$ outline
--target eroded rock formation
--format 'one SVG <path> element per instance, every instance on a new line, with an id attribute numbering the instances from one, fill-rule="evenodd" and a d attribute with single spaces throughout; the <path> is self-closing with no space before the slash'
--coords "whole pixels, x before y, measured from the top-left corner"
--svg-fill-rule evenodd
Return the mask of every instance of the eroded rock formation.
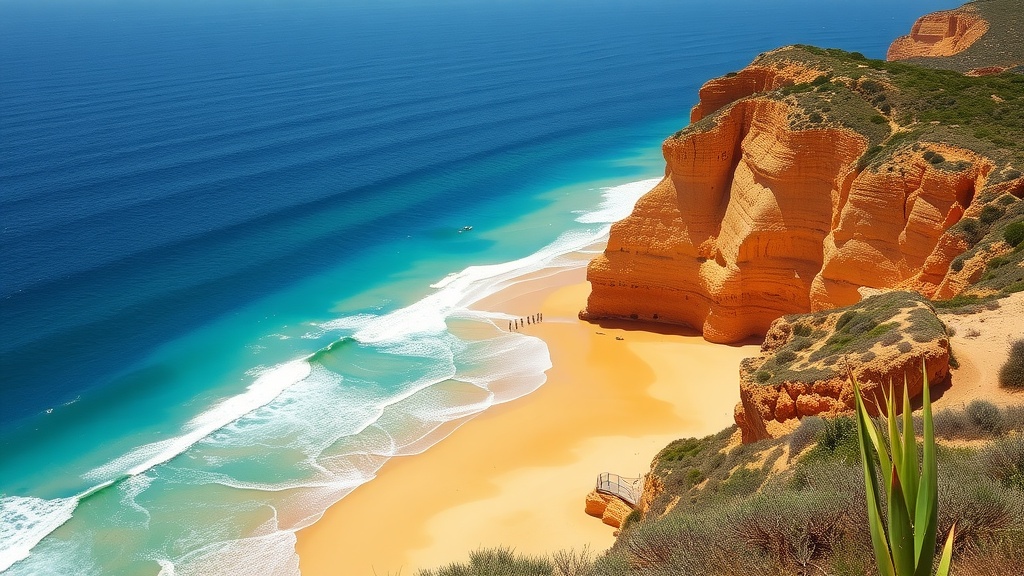
<path id="1" fill-rule="evenodd" d="M 921 57 L 947 57 L 966 50 L 987 32 L 989 25 L 972 6 L 965 6 L 954 10 L 935 12 L 921 17 L 914 24 L 909 35 L 897 38 L 889 47 L 886 58 L 890 61 Z"/>
<path id="2" fill-rule="evenodd" d="M 850 372 L 858 380 L 867 399 L 880 402 L 883 388 L 901 400 L 905 377 L 911 398 L 919 396 L 923 384 L 922 363 L 931 383 L 941 383 L 949 372 L 949 343 L 944 326 L 926 300 L 917 293 L 894 292 L 868 298 L 856 305 L 827 312 L 782 317 L 773 323 L 765 338 L 760 355 L 744 361 L 740 369 L 740 401 L 733 414 L 746 443 L 770 437 L 773 424 L 813 415 L 834 415 L 852 410 L 854 403 Z"/>
<path id="3" fill-rule="evenodd" d="M 616 497 L 601 493 L 594 490 L 587 494 L 585 510 L 586 514 L 601 519 L 603 523 L 618 529 L 625 523 L 626 519 L 632 511 L 631 507 Z"/>

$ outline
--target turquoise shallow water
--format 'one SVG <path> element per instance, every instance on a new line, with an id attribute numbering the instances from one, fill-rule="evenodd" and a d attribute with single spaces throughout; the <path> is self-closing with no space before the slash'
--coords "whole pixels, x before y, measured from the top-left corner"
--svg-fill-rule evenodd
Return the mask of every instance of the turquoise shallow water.
<path id="1" fill-rule="evenodd" d="M 543 342 L 503 331 L 501 314 L 469 312 L 468 304 L 537 268 L 581 266 L 611 220 L 621 217 L 645 185 L 614 187 L 659 177 L 661 138 L 683 126 L 702 81 L 745 65 L 757 53 L 784 43 L 803 42 L 855 49 L 875 57 L 920 14 L 950 3 L 840 5 L 790 0 L 772 8 L 750 3 L 643 2 L 241 3 L 6 3 L 0 6 L 0 295 L 0 375 L 0 570 L 12 574 L 287 574 L 296 572 L 293 532 L 372 475 L 391 455 L 420 452 L 472 414 L 541 386 L 548 358 Z"/>

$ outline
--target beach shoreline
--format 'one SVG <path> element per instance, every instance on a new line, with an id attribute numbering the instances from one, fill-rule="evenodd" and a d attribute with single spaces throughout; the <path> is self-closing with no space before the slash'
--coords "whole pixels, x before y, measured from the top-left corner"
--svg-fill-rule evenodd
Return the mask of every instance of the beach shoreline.
<path id="1" fill-rule="evenodd" d="M 738 397 L 737 373 L 739 360 L 754 353 L 756 346 L 725 346 L 706 343 L 697 332 L 678 330 L 643 331 L 630 324 L 590 324 L 576 318 L 590 290 L 583 268 L 529 278 L 478 302 L 474 307 L 524 317 L 543 311 L 545 322 L 524 326 L 521 331 L 545 340 L 553 362 L 544 385 L 525 397 L 492 408 L 469 420 L 423 454 L 391 458 L 373 479 L 330 507 L 319 521 L 297 533 L 297 549 L 303 576 L 410 573 L 466 559 L 468 553 L 480 547 L 507 546 L 529 555 L 570 548 L 601 551 L 614 543 L 613 529 L 584 514 L 584 501 L 598 473 L 609 471 L 627 476 L 642 476 L 658 451 L 675 438 L 708 435 L 732 424 L 732 409 Z"/>

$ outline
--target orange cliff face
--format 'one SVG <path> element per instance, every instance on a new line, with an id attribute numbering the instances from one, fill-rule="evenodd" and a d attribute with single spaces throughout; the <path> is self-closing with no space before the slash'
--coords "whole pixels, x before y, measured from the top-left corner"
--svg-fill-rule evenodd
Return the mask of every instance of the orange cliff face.
<path id="1" fill-rule="evenodd" d="M 772 91 L 785 86 L 811 81 L 821 75 L 821 71 L 798 64 L 788 64 L 780 66 L 760 66 L 753 63 L 737 73 L 710 80 L 699 89 L 699 103 L 692 108 L 690 122 L 694 123 L 735 101 L 755 93 Z"/>
<path id="2" fill-rule="evenodd" d="M 707 341 L 732 342 L 763 333 L 778 316 L 810 309 L 811 282 L 822 267 L 822 245 L 830 229 L 834 203 L 844 195 L 856 160 L 867 148 L 867 139 L 851 131 L 839 129 L 790 130 L 789 125 L 790 105 L 774 100 L 755 98 L 738 102 L 719 114 L 710 129 L 667 139 L 663 145 L 668 174 L 660 184 L 638 202 L 631 216 L 613 226 L 606 252 L 591 263 L 587 274 L 593 288 L 584 316 L 592 317 L 633 317 L 688 325 L 702 330 Z"/>
<path id="3" fill-rule="evenodd" d="M 945 57 L 959 53 L 971 46 L 988 31 L 989 25 L 972 7 L 966 6 L 955 10 L 935 12 L 919 18 L 912 27 L 910 35 L 899 37 L 889 47 L 886 58 L 890 61 L 921 57 Z"/>
<path id="4" fill-rule="evenodd" d="M 853 181 L 846 198 L 840 198 L 840 208 L 823 245 L 823 267 L 813 281 L 811 292 L 811 310 L 823 310 L 851 304 L 861 299 L 857 288 L 906 288 L 933 297 L 948 273 L 951 261 L 968 247 L 962 237 L 945 234 L 946 230 L 961 219 L 982 187 L 993 167 L 992 162 L 970 151 L 946 145 L 922 144 L 920 151 L 907 150 L 896 154 L 875 168 L 861 172 Z M 924 153 L 942 154 L 948 163 L 941 168 L 925 160 Z"/>
<path id="5" fill-rule="evenodd" d="M 945 145 L 923 144 L 897 152 L 880 164 L 862 170 L 857 163 L 868 147 L 868 139 L 855 131 L 831 124 L 807 129 L 793 129 L 789 118 L 801 114 L 794 99 L 746 95 L 749 91 L 778 84 L 785 75 L 741 74 L 707 83 L 700 93 L 713 99 L 694 108 L 694 116 L 711 112 L 712 116 L 663 142 L 667 176 L 637 203 L 632 214 L 612 227 L 607 249 L 587 269 L 592 292 L 581 318 L 629 318 L 687 325 L 702 331 L 708 341 L 726 343 L 765 334 L 773 320 L 783 315 L 848 305 L 860 300 L 857 288 L 910 288 L 931 296 L 945 280 L 951 260 L 967 247 L 961 239 L 945 232 L 962 217 L 993 167 L 990 161 L 969 151 Z M 713 112 L 723 94 L 742 98 Z M 941 167 L 928 161 L 925 156 L 941 153 L 945 161 Z M 806 68 L 789 67 L 801 73 L 800 82 L 815 77 Z"/>

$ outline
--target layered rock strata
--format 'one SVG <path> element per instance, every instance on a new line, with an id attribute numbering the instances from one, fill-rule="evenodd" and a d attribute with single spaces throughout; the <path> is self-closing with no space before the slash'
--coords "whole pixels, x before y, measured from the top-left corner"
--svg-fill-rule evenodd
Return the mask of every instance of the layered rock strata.
<path id="1" fill-rule="evenodd" d="M 896 39 L 889 47 L 886 58 L 890 61 L 922 57 L 947 57 L 964 51 L 980 39 L 989 30 L 989 23 L 983 19 L 973 7 L 966 6 L 953 10 L 936 12 L 920 17 L 912 27 L 910 34 Z"/>
<path id="2" fill-rule="evenodd" d="M 925 142 L 903 147 L 874 163 L 863 162 L 872 142 L 862 133 L 805 109 L 798 98 L 757 92 L 825 77 L 815 66 L 787 63 L 782 49 L 768 62 L 762 57 L 746 71 L 707 83 L 691 115 L 701 120 L 663 142 L 666 177 L 635 205 L 632 215 L 612 226 L 607 248 L 587 269 L 592 288 L 582 319 L 625 318 L 687 325 L 700 330 L 708 341 L 726 343 L 764 334 L 778 316 L 852 304 L 859 299 L 857 288 L 910 288 L 931 296 L 942 284 L 952 261 L 967 245 L 947 232 L 966 213 L 991 172 L 994 164 L 972 151 L 949 145 Z M 823 111 L 835 105 L 828 96 L 806 92 Z M 862 101 L 877 126 L 886 119 Z M 863 82 L 835 79 L 861 91 Z"/>

